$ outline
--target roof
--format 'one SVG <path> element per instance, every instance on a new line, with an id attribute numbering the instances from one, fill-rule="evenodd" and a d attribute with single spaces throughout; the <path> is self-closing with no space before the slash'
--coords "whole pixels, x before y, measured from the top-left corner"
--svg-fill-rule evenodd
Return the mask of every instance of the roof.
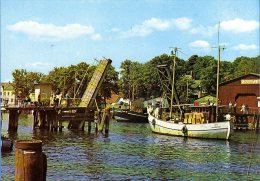
<path id="1" fill-rule="evenodd" d="M 48 82 L 44 82 L 42 83 L 37 83 L 33 85 L 54 85 L 52 83 Z"/>
<path id="2" fill-rule="evenodd" d="M 1 85 L 3 87 L 3 91 L 13 91 L 14 89 L 13 85 L 11 84 L 13 83 L 6 83 L 2 82 Z"/>
<path id="3" fill-rule="evenodd" d="M 106 98 L 107 103 L 111 103 L 109 104 L 117 102 L 118 99 L 122 97 L 123 97 L 123 93 L 121 93 L 121 92 L 117 94 L 112 91 L 111 94 L 111 98 L 107 99 Z"/>
<path id="4" fill-rule="evenodd" d="M 233 79 L 220 83 L 220 86 L 231 83 L 232 82 L 234 82 L 238 80 L 242 79 L 251 75 L 255 76 L 256 77 L 260 78 L 260 74 L 252 73 L 244 75 L 243 75 Z"/>
<path id="5" fill-rule="evenodd" d="M 202 97 L 194 101 L 195 102 L 205 103 L 209 100 L 211 102 L 216 102 L 216 97 L 209 95 Z"/>

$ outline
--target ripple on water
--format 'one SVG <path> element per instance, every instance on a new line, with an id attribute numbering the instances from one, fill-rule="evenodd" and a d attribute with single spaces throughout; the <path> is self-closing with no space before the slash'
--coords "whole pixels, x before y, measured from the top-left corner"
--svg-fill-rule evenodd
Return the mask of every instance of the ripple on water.
<path id="1" fill-rule="evenodd" d="M 136 124 L 112 122 L 110 126 L 109 138 L 105 138 L 101 135 L 89 134 L 82 132 L 69 131 L 65 129 L 63 132 L 52 133 L 42 132 L 32 132 L 31 125 L 32 117 L 28 116 L 19 121 L 18 135 L 9 135 L 14 139 L 20 139 L 31 138 L 43 140 L 43 150 L 46 154 L 48 159 L 48 165 L 47 180 L 124 180 L 128 179 L 135 180 L 167 180 L 171 179 L 184 180 L 246 180 L 247 170 L 251 159 L 251 167 L 249 176 L 249 180 L 255 180 L 259 179 L 260 161 L 260 154 L 259 139 L 259 134 L 253 134 L 250 132 L 236 132 L 234 138 L 229 141 L 219 140 L 187 139 L 162 135 L 152 134 L 148 124 Z M 2 155 L 2 180 L 14 180 L 14 152 Z M 3 129 L 7 128 L 7 122 L 3 121 Z"/>

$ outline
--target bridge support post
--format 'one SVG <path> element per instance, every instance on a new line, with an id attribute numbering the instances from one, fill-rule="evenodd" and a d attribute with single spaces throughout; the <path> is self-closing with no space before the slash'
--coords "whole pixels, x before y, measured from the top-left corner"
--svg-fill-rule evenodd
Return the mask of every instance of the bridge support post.
<path id="1" fill-rule="evenodd" d="M 105 128 L 105 136 L 108 136 L 109 130 L 109 123 L 111 115 L 110 114 L 110 109 L 105 109 L 105 112 L 104 113 L 106 117 L 105 120 L 104 124 Z"/>
<path id="2" fill-rule="evenodd" d="M 46 125 L 46 111 L 42 109 L 40 111 L 39 109 L 40 121 L 40 127 L 38 128 L 42 129 L 45 129 Z"/>
<path id="3" fill-rule="evenodd" d="M 35 130 L 38 125 L 39 120 L 38 122 L 38 116 L 39 112 L 38 109 L 35 108 L 33 111 L 34 122 L 33 123 L 33 130 Z"/>
<path id="4" fill-rule="evenodd" d="M 53 131 L 57 132 L 58 130 L 58 110 L 55 109 L 51 111 L 51 131 Z"/>
<path id="5" fill-rule="evenodd" d="M 19 111 L 18 109 L 9 109 L 9 120 L 8 131 L 12 131 L 17 132 L 18 127 Z"/>
<path id="6" fill-rule="evenodd" d="M 88 120 L 88 133 L 91 133 L 91 120 Z"/>

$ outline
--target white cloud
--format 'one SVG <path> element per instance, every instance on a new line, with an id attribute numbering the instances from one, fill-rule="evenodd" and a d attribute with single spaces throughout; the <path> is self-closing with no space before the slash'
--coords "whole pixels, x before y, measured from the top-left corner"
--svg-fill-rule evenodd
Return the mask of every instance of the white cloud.
<path id="1" fill-rule="evenodd" d="M 150 34 L 155 31 L 164 31 L 174 27 L 181 30 L 185 30 L 189 28 L 190 28 L 192 20 L 188 18 L 182 17 L 184 18 L 172 19 L 168 19 L 164 20 L 156 18 L 153 18 L 143 21 L 142 24 L 133 26 L 128 30 L 126 31 L 121 31 L 118 29 L 112 29 L 112 31 L 117 32 L 119 32 L 120 36 L 125 38 L 137 36 L 146 36 Z"/>
<path id="2" fill-rule="evenodd" d="M 244 51 L 251 50 L 255 50 L 259 48 L 254 44 L 247 45 L 245 44 L 240 44 L 231 48 L 234 50 Z"/>
<path id="3" fill-rule="evenodd" d="M 237 18 L 235 19 L 226 21 L 222 21 L 220 24 L 220 31 L 228 31 L 236 33 L 248 32 L 256 30 L 258 27 L 259 29 L 260 23 L 258 22 L 253 20 L 249 21 Z M 190 31 L 190 33 L 195 34 L 200 34 L 206 36 L 211 36 L 218 32 L 218 24 L 216 24 L 212 26 L 206 26 L 200 25 L 196 27 L 193 27 Z"/>
<path id="4" fill-rule="evenodd" d="M 220 24 L 220 27 L 222 30 L 229 31 L 237 33 L 244 32 L 248 32 L 253 31 L 259 28 L 260 24 L 259 22 L 253 20 L 249 21 L 237 18 L 235 19 L 226 21 L 222 21 Z"/>
<path id="5" fill-rule="evenodd" d="M 210 36 L 214 35 L 217 31 L 217 27 L 215 26 L 209 26 L 207 27 L 200 25 L 197 27 L 195 27 L 190 30 L 191 33 L 194 34 L 200 34 L 206 36 Z"/>
<path id="6" fill-rule="evenodd" d="M 28 20 L 30 21 L 21 21 L 7 27 L 9 30 L 26 34 L 31 37 L 42 38 L 53 39 L 57 40 L 66 39 L 70 39 L 88 35 L 91 39 L 98 40 L 96 39 L 101 39 L 101 35 L 100 35 L 94 31 L 96 30 L 91 26 L 86 26 L 78 24 L 68 24 L 64 26 L 57 26 L 53 24 L 45 24 L 34 21 Z"/>
<path id="7" fill-rule="evenodd" d="M 110 30 L 113 32 L 119 32 L 121 30 L 119 28 L 115 27 Z"/>
<path id="8" fill-rule="evenodd" d="M 190 47 L 195 48 L 209 48 L 210 46 L 210 45 L 207 41 L 201 40 L 196 40 L 198 41 L 191 42 L 189 45 Z"/>
<path id="9" fill-rule="evenodd" d="M 179 29 L 184 30 L 186 30 L 190 28 L 191 26 L 191 24 L 192 20 L 188 18 L 184 17 L 185 18 L 180 18 L 173 20 L 174 25 Z"/>
<path id="10" fill-rule="evenodd" d="M 54 65 L 46 62 L 30 62 L 28 63 L 27 64 L 26 62 L 25 67 L 36 68 L 40 68 L 53 66 Z"/>

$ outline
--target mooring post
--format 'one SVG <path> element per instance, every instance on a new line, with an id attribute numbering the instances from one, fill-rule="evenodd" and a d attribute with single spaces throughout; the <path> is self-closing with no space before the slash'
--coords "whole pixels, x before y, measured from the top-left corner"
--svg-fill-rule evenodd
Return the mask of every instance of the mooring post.
<path id="1" fill-rule="evenodd" d="M 111 117 L 110 113 L 111 115 L 110 110 L 110 108 L 106 108 L 108 109 L 105 109 L 105 117 L 106 115 L 105 122 L 105 135 L 108 136 L 109 130 L 109 122 Z"/>
<path id="2" fill-rule="evenodd" d="M 47 167 L 47 160 L 46 156 L 42 151 L 42 141 L 38 140 L 19 140 L 15 142 L 15 181 L 36 181 L 34 180 L 41 181 L 45 181 L 46 179 Z"/>
<path id="3" fill-rule="evenodd" d="M 62 126 L 62 121 L 60 119 L 58 123 L 59 125 L 59 132 L 62 132 L 63 124 Z"/>
<path id="4" fill-rule="evenodd" d="M 89 118 L 88 123 L 88 133 L 91 133 L 91 120 Z"/>
<path id="5" fill-rule="evenodd" d="M 33 130 L 35 130 L 35 129 L 38 125 L 38 121 L 39 123 L 38 118 L 38 109 L 36 108 L 34 108 L 33 113 L 34 120 L 33 125 Z"/>
<path id="6" fill-rule="evenodd" d="M 45 129 L 46 125 L 46 111 L 44 109 L 40 109 L 39 111 L 40 119 L 40 127 L 38 128 L 42 129 Z"/>
<path id="7" fill-rule="evenodd" d="M 47 124 L 47 131 L 50 131 L 50 126 L 52 118 L 52 111 L 50 110 L 46 110 L 46 114 Z"/>
<path id="8" fill-rule="evenodd" d="M 12 131 L 17 132 L 18 126 L 19 112 L 19 108 L 17 109 L 9 109 L 9 120 L 8 131 Z"/>
<path id="9" fill-rule="evenodd" d="M 51 130 L 57 132 L 58 130 L 58 119 L 60 110 L 58 109 L 54 109 L 54 111 L 52 113 L 52 119 L 51 126 Z"/>

